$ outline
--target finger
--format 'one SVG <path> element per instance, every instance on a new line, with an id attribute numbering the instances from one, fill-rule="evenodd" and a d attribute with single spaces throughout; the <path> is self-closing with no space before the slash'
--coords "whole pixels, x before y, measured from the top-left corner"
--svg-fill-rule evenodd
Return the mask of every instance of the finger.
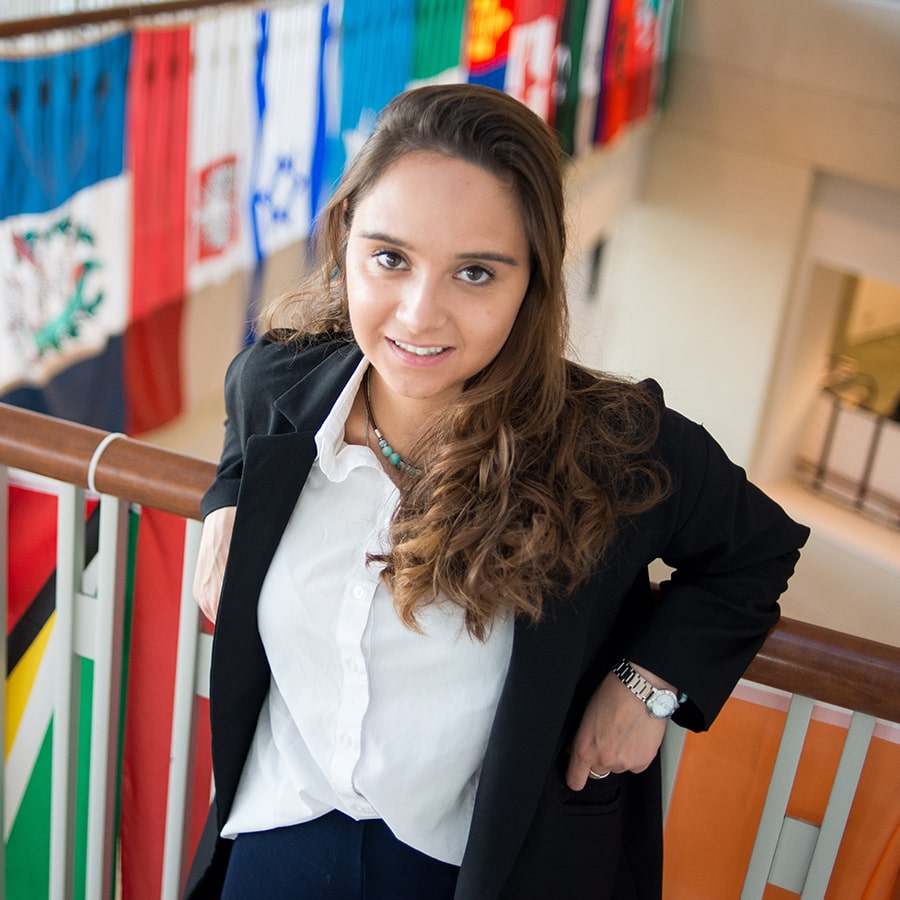
<path id="1" fill-rule="evenodd" d="M 218 602 L 205 602 L 201 604 L 201 609 L 207 619 L 213 624 L 216 622 Z"/>
<path id="2" fill-rule="evenodd" d="M 588 780 L 590 774 L 591 764 L 573 752 L 570 755 L 565 778 L 567 786 L 572 790 L 579 791 L 584 788 Z M 599 769 L 596 771 L 603 771 Z"/>

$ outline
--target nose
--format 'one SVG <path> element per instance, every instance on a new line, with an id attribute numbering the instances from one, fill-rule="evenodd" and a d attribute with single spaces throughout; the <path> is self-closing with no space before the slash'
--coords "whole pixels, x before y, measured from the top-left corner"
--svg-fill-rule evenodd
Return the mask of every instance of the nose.
<path id="1" fill-rule="evenodd" d="M 396 312 L 397 320 L 409 331 L 410 335 L 423 334 L 441 327 L 446 322 L 446 300 L 444 287 L 439 277 L 421 273 L 405 285 L 400 296 Z"/>

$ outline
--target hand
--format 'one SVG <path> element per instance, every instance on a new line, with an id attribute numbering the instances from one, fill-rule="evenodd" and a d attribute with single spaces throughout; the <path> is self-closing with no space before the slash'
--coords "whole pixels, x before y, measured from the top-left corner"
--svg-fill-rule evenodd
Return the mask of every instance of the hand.
<path id="1" fill-rule="evenodd" d="M 633 694 L 610 672 L 589 700 L 574 740 L 566 775 L 567 785 L 573 790 L 584 789 L 591 769 L 598 774 L 629 771 L 637 773 L 645 770 L 656 756 L 665 733 L 666 721 L 650 717 L 643 702 Z M 674 689 L 665 682 L 646 670 L 633 666 L 656 687 Z"/>
<path id="2" fill-rule="evenodd" d="M 213 511 L 204 520 L 192 590 L 194 598 L 203 613 L 211 622 L 215 623 L 234 521 L 235 506 L 226 506 Z"/>

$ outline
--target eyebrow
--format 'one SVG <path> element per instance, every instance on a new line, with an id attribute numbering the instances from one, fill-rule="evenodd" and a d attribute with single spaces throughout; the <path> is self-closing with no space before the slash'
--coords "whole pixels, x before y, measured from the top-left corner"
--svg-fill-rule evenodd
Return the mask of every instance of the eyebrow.
<path id="1" fill-rule="evenodd" d="M 456 254 L 457 260 L 482 260 L 500 263 L 516 268 L 520 264 L 516 258 L 509 255 L 492 251 L 475 251 L 471 252 Z M 412 245 L 398 238 L 383 232 L 363 232 L 359 234 L 363 239 L 391 244 L 402 249 L 412 249 Z"/>

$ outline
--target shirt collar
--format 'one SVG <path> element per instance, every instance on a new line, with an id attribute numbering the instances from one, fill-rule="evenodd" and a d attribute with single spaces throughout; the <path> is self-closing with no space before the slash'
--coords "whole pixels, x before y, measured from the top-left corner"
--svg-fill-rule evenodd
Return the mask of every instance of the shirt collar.
<path id="1" fill-rule="evenodd" d="M 318 455 L 317 462 L 324 475 L 333 482 L 343 481 L 354 468 L 365 466 L 382 469 L 370 448 L 346 443 L 344 437 L 346 422 L 356 396 L 361 386 L 363 377 L 369 365 L 369 361 L 363 357 L 334 404 L 315 436 Z"/>

